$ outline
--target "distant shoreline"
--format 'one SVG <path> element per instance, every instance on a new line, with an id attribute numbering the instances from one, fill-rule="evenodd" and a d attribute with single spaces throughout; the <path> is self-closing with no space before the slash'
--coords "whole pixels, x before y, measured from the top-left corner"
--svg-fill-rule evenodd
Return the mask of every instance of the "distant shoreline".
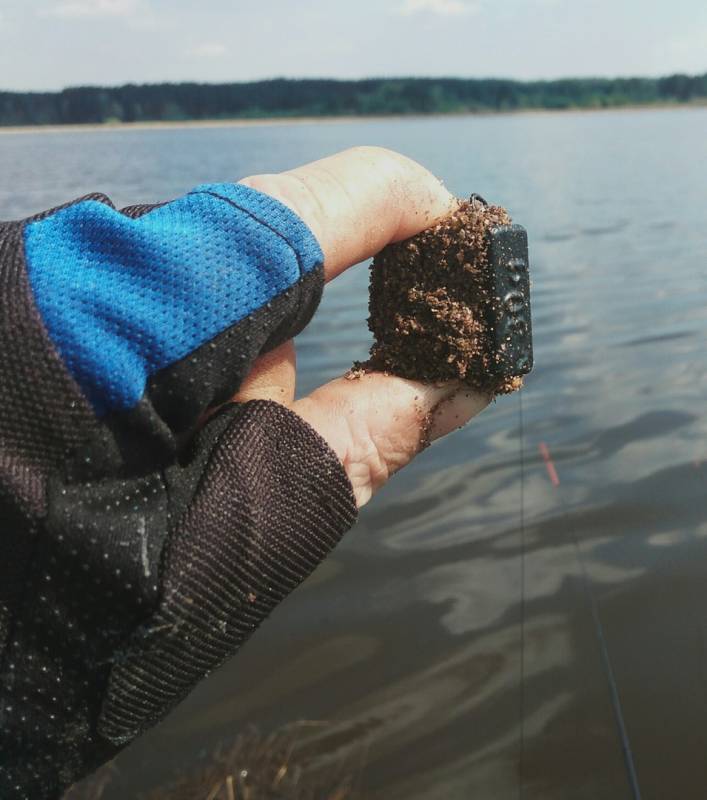
<path id="1" fill-rule="evenodd" d="M 603 113 L 707 109 L 707 102 L 692 102 L 682 103 L 657 103 L 635 104 L 599 108 L 579 107 L 560 109 L 534 108 L 494 111 L 448 112 L 420 114 L 336 115 L 218 119 L 95 123 L 83 123 L 56 125 L 12 126 L 0 126 L 0 135 L 6 134 L 87 132 L 120 132 L 148 130 L 237 128 L 318 124 L 342 124 L 354 122 L 393 121 L 470 117 L 468 118 L 526 115 L 558 115 Z"/>

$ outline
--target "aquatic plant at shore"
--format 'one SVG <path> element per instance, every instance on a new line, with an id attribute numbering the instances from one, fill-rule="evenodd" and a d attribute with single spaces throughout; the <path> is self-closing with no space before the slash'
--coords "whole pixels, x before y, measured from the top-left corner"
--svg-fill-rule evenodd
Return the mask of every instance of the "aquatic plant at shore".
<path id="1" fill-rule="evenodd" d="M 355 800 L 354 785 L 355 776 L 345 769 L 312 774 L 311 765 L 312 755 L 296 753 L 297 739 L 296 730 L 301 724 L 282 729 L 264 737 L 254 730 L 242 734 L 229 746 L 220 746 L 208 756 L 171 781 L 139 795 L 139 800 Z M 119 770 L 110 764 L 66 793 L 63 800 L 102 800 L 107 789 L 120 781 Z"/>

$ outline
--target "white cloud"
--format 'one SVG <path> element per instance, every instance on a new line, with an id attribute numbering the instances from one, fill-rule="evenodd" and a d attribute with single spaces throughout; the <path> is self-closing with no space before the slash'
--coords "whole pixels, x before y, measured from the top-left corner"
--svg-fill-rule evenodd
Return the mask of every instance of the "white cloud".
<path id="1" fill-rule="evenodd" d="M 399 13 L 405 16 L 426 12 L 436 14 L 442 16 L 458 16 L 476 13 L 480 10 L 480 4 L 479 0 L 404 0 L 403 4 L 398 8 Z"/>
<path id="2" fill-rule="evenodd" d="M 63 18 L 118 17 L 124 17 L 132 15 L 139 11 L 142 4 L 141 0 L 59 0 L 40 12 L 42 16 L 49 16 Z"/>
<path id="3" fill-rule="evenodd" d="M 226 54 L 228 49 L 223 43 L 217 42 L 204 42 L 187 49 L 187 55 L 194 56 L 200 58 L 219 58 Z"/>

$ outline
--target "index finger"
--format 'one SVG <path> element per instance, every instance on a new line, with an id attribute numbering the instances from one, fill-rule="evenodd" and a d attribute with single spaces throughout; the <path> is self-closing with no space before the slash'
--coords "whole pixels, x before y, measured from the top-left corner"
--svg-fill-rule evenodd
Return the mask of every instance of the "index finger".
<path id="1" fill-rule="evenodd" d="M 298 214 L 313 232 L 323 250 L 325 280 L 330 280 L 347 268 L 376 254 L 386 245 L 414 235 L 455 210 L 457 201 L 435 176 L 415 161 L 392 151 L 376 147 L 357 147 L 280 174 L 250 176 L 239 182 L 275 197 Z"/>

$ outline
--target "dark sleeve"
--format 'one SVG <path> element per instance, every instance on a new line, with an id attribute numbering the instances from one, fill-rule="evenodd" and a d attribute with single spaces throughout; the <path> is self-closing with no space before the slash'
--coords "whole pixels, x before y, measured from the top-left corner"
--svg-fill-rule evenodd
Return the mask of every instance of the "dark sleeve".
<path id="1" fill-rule="evenodd" d="M 322 439 L 294 413 L 272 402 L 228 403 L 200 427 L 205 412 L 232 397 L 257 356 L 299 333 L 314 312 L 322 291 L 322 253 L 312 233 L 296 215 L 273 199 L 240 185 L 206 185 L 169 204 L 115 210 L 105 196 L 92 196 L 23 222 L 0 224 L 0 716 L 0 798 L 50 800 L 113 755 L 178 703 L 197 682 L 235 652 L 273 608 L 311 572 L 356 519 L 355 501 L 345 471 Z"/>

